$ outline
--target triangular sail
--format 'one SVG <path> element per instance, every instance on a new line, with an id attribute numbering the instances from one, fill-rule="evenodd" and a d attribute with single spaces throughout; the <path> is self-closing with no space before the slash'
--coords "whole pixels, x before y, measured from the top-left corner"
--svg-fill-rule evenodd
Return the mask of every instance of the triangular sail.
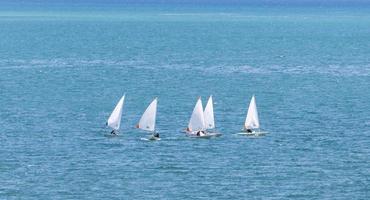
<path id="1" fill-rule="evenodd" d="M 210 96 L 206 106 L 204 110 L 204 114 L 205 124 L 206 129 L 211 129 L 215 128 L 214 116 L 213 107 L 213 101 L 212 96 Z"/>
<path id="2" fill-rule="evenodd" d="M 258 115 L 255 98 L 255 96 L 253 95 L 249 105 L 247 116 L 245 122 L 244 128 L 247 129 L 258 129 L 260 127 Z"/>
<path id="3" fill-rule="evenodd" d="M 143 114 L 138 124 L 137 123 L 137 128 L 148 131 L 154 131 L 155 129 L 156 118 L 157 106 L 157 98 L 155 98 L 147 108 Z"/>
<path id="4" fill-rule="evenodd" d="M 199 98 L 193 110 L 190 121 L 189 120 L 188 129 L 186 130 L 191 131 L 198 131 L 205 130 L 204 116 L 202 103 L 201 98 Z"/>
<path id="5" fill-rule="evenodd" d="M 118 130 L 120 127 L 122 112 L 123 105 L 124 103 L 125 95 L 123 95 L 117 104 L 113 111 L 108 119 L 107 124 L 110 127 L 115 130 Z"/>

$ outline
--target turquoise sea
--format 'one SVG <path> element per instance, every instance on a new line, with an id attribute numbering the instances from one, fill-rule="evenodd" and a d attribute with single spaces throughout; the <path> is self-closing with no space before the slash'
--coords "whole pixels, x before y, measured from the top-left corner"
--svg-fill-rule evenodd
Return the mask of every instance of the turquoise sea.
<path id="1" fill-rule="evenodd" d="M 5 6 L 0 9 L 0 199 L 321 199 L 370 199 L 370 7 L 307 7 L 151 5 L 121 5 L 113 6 L 90 5 L 86 6 L 15 7 Z M 223 137 L 207 140 L 189 139 L 180 131 L 186 127 L 196 100 L 199 95 L 205 102 L 209 95 L 213 95 L 217 130 L 223 133 Z M 157 127 L 163 139 L 158 142 L 146 142 L 139 140 L 147 134 L 134 128 L 142 113 L 154 97 L 159 97 Z M 256 95 L 261 125 L 270 134 L 257 138 L 240 137 L 233 135 L 242 128 L 250 98 Z M 105 137 L 109 130 L 104 127 L 105 121 L 123 93 L 126 97 L 119 137 Z"/>

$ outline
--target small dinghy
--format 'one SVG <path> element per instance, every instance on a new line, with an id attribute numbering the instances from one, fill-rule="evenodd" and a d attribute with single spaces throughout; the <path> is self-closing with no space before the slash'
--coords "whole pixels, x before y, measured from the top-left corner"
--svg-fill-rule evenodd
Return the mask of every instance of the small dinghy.
<path id="1" fill-rule="evenodd" d="M 135 127 L 145 131 L 151 132 L 152 134 L 150 137 L 146 138 L 140 138 L 143 140 L 151 141 L 155 141 L 160 140 L 159 133 L 156 133 L 155 129 L 156 121 L 157 104 L 158 100 L 156 97 L 150 104 L 145 111 L 142 116 L 139 122 Z"/>
<path id="2" fill-rule="evenodd" d="M 247 116 L 245 122 L 243 129 L 241 133 L 238 133 L 238 135 L 257 136 L 264 135 L 269 132 L 262 131 L 260 130 L 260 126 L 257 108 L 256 103 L 255 96 L 253 95 L 249 105 Z"/>
<path id="3" fill-rule="evenodd" d="M 120 127 L 121 121 L 122 112 L 125 96 L 126 95 L 123 95 L 112 112 L 106 123 L 107 126 L 111 128 L 112 128 L 111 135 L 117 135 Z"/>
<path id="4" fill-rule="evenodd" d="M 203 109 L 201 98 L 199 97 L 195 106 L 192 113 L 188 126 L 186 130 L 186 135 L 190 137 L 199 138 L 209 138 L 214 137 L 217 135 L 212 133 L 207 133 L 206 130 L 204 114 Z"/>

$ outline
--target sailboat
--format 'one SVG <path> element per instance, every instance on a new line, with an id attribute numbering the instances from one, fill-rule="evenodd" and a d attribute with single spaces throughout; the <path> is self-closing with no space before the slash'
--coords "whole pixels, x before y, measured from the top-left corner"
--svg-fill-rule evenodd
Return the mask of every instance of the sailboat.
<path id="1" fill-rule="evenodd" d="M 159 135 L 155 130 L 156 121 L 156 117 L 157 107 L 158 98 L 155 98 L 150 104 L 145 111 L 140 119 L 138 125 L 137 123 L 136 128 L 147 131 L 152 132 L 152 136 L 148 139 L 146 140 L 160 140 Z"/>
<path id="2" fill-rule="evenodd" d="M 193 110 L 188 126 L 186 130 L 186 134 L 191 137 L 208 138 L 216 136 L 215 134 L 209 133 L 206 132 L 206 127 L 204 113 L 201 98 L 199 97 Z"/>
<path id="3" fill-rule="evenodd" d="M 112 128 L 111 134 L 112 134 L 116 135 L 120 127 L 121 121 L 122 111 L 125 97 L 125 93 L 118 102 L 111 114 L 106 123 L 106 125 L 111 128 Z"/>
<path id="4" fill-rule="evenodd" d="M 246 119 L 244 124 L 243 131 L 244 132 L 238 134 L 242 135 L 262 135 L 267 133 L 260 130 L 260 126 L 257 108 L 256 103 L 255 96 L 253 95 L 250 102 Z"/>

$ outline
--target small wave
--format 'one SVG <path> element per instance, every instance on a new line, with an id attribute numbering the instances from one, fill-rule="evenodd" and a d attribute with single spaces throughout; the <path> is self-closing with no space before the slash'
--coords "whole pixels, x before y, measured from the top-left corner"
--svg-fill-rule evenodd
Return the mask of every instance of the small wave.
<path id="1" fill-rule="evenodd" d="M 40 59 L 22 60 L 18 59 L 14 60 L 9 60 L 3 59 L 5 60 L 0 60 L 0 69 L 24 69 L 47 68 L 58 68 L 81 67 L 89 67 L 120 66 L 142 66 L 147 64 L 141 61 L 131 60 L 98 60 L 100 59 L 92 60 L 87 60 L 65 59 L 49 59 L 51 60 L 46 59 L 44 60 Z"/>
<path id="2" fill-rule="evenodd" d="M 369 65 L 357 66 L 351 65 L 339 66 L 341 65 L 318 66 L 283 66 L 275 65 L 255 67 L 249 65 L 233 66 L 213 66 L 203 69 L 208 73 L 222 74 L 235 73 L 258 74 L 274 74 L 278 73 L 285 74 L 290 74 L 294 75 L 299 74 L 319 74 L 333 76 L 370 76 L 370 63 Z"/>
<path id="3" fill-rule="evenodd" d="M 16 59 L 0 59 L 0 69 L 27 69 L 50 68 L 70 68 L 93 67 L 112 67 L 154 70 L 179 70 L 183 71 L 188 70 L 194 70 L 203 72 L 209 74 L 233 74 L 237 73 L 254 74 L 289 74 L 293 75 L 302 74 L 317 74 L 331 76 L 370 76 L 370 64 L 356 65 L 325 65 L 321 66 L 305 65 L 290 66 L 276 65 L 259 66 L 243 65 L 216 65 L 212 66 L 192 65 L 182 62 L 176 64 L 166 63 L 153 63 L 138 59 L 126 60 L 114 60 L 96 59 L 92 60 L 82 59 L 32 59 L 28 60 Z"/>

